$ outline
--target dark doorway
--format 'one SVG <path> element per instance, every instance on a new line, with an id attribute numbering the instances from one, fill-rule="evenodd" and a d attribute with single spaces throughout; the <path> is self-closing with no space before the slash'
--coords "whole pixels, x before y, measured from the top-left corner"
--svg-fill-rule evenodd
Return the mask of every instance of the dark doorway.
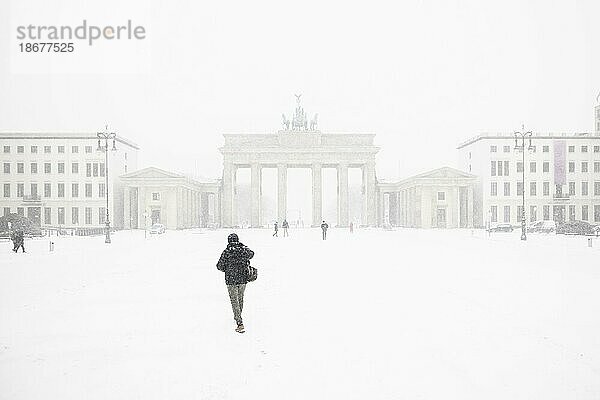
<path id="1" fill-rule="evenodd" d="M 154 224 L 160 223 L 161 219 L 161 210 L 159 209 L 153 209 L 151 212 L 151 223 Z"/>
<path id="2" fill-rule="evenodd" d="M 446 209 L 444 208 L 438 208 L 437 211 L 437 227 L 440 228 L 446 228 Z"/>

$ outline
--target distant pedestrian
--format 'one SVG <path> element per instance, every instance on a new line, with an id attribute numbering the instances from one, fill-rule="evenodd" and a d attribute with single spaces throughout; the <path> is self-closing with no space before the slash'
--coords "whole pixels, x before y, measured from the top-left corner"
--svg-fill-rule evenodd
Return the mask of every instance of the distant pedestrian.
<path id="1" fill-rule="evenodd" d="M 326 240 L 327 234 L 327 230 L 329 227 L 327 223 L 323 220 L 321 226 L 322 232 L 322 236 L 323 240 Z"/>
<path id="2" fill-rule="evenodd" d="M 275 221 L 274 226 L 274 232 L 272 236 L 274 237 L 278 237 L 278 225 L 277 221 Z"/>
<path id="3" fill-rule="evenodd" d="M 225 250 L 223 251 L 217 264 L 217 269 L 225 273 L 225 279 L 236 324 L 236 332 L 243 333 L 245 330 L 243 323 L 242 317 L 244 294 L 245 288 L 248 281 L 248 272 L 249 260 L 253 257 L 254 252 L 240 242 L 237 234 L 233 233 L 228 236 L 228 244 Z"/>
<path id="4" fill-rule="evenodd" d="M 352 232 L 353 234 L 354 229 L 353 222 L 350 222 L 349 229 L 351 234 Z"/>
<path id="5" fill-rule="evenodd" d="M 283 234 L 284 237 L 289 236 L 288 230 L 289 228 L 289 224 L 287 220 L 288 219 L 284 219 L 283 224 L 282 222 Z"/>
<path id="6" fill-rule="evenodd" d="M 24 242 L 24 232 L 21 230 L 19 230 L 13 233 L 13 250 L 16 254 L 18 252 L 19 248 L 21 248 L 23 253 L 25 253 Z"/>

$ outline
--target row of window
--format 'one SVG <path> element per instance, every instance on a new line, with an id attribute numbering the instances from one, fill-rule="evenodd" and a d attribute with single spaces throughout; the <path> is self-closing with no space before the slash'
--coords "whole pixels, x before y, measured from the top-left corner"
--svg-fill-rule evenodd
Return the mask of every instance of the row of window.
<path id="1" fill-rule="evenodd" d="M 28 147 L 31 154 L 36 154 L 43 149 L 43 154 L 52 154 L 52 146 L 41 146 L 33 145 Z M 20 145 L 15 147 L 18 154 L 25 154 L 25 146 Z M 56 147 L 56 152 L 60 154 L 65 154 L 65 146 L 61 145 Z M 3 154 L 11 154 L 11 146 L 5 145 L 3 147 Z M 78 146 L 71 146 L 71 154 L 78 154 L 80 147 Z M 93 150 L 92 146 L 84 146 L 85 153 L 90 154 Z"/>
<path id="2" fill-rule="evenodd" d="M 589 196 L 589 182 L 583 180 L 580 184 L 580 196 Z M 537 196 L 537 182 L 529 182 L 529 196 Z M 498 196 L 498 182 L 490 182 L 490 196 Z M 511 182 L 503 182 L 503 196 L 511 196 Z M 542 196 L 550 196 L 550 182 L 542 182 Z M 568 195 L 573 196 L 577 195 L 576 190 L 576 182 L 568 182 Z M 523 182 L 516 182 L 516 195 L 520 197 L 523 193 Z M 555 185 L 555 189 L 554 196 L 559 197 L 563 197 L 562 185 Z M 600 196 L 600 182 L 594 182 L 594 196 Z"/>
<path id="3" fill-rule="evenodd" d="M 105 177 L 105 164 L 101 162 L 99 163 L 86 163 L 86 177 Z M 44 174 L 51 174 L 53 170 L 52 163 L 46 161 L 43 165 Z M 21 174 L 25 174 L 25 163 L 21 162 L 16 162 L 16 173 Z M 37 174 L 39 170 L 38 163 L 34 162 L 29 164 L 29 173 L 33 174 Z M 56 170 L 58 174 L 65 174 L 65 162 L 59 162 L 56 166 Z M 3 162 L 3 171 L 6 175 L 11 173 L 11 162 Z M 80 163 L 71 163 L 71 173 L 75 174 L 79 174 L 79 167 Z"/>
<path id="4" fill-rule="evenodd" d="M 72 207 L 71 212 L 70 225 L 80 225 L 81 222 L 86 225 L 103 225 L 106 220 L 106 207 L 98 207 L 94 217 L 94 209 L 91 207 L 84 207 L 83 210 L 82 221 L 80 221 L 80 207 Z M 55 213 L 51 207 L 45 207 L 43 210 L 43 225 L 66 225 L 65 211 L 65 207 L 57 207 Z M 25 215 L 25 211 L 24 207 L 16 207 L 17 214 L 23 216 Z M 4 216 L 8 215 L 11 211 L 10 207 L 4 207 Z"/>
<path id="5" fill-rule="evenodd" d="M 502 221 L 505 223 L 511 223 L 511 211 L 512 207 L 507 205 L 502 208 Z M 494 223 L 499 222 L 498 206 L 492 205 L 490 208 L 490 222 Z M 581 215 L 580 219 L 584 221 L 590 221 L 590 217 L 589 212 L 591 208 L 587 205 L 581 205 Z M 543 220 L 551 220 L 551 205 L 544 205 L 542 208 L 542 214 L 541 216 Z M 537 216 L 538 208 L 535 206 L 530 206 L 529 211 L 529 220 L 533 222 L 538 220 L 538 214 Z M 569 221 L 576 221 L 576 205 L 568 205 L 568 217 Z M 593 222 L 600 222 L 600 205 L 593 205 Z M 520 221 L 523 213 L 523 206 L 517 206 L 516 220 Z M 560 210 L 559 212 L 555 212 L 555 214 L 560 214 Z M 553 206 L 556 207 L 565 207 L 563 206 Z"/>
<path id="6" fill-rule="evenodd" d="M 503 153 L 510 153 L 512 147 L 509 145 L 502 146 Z M 580 153 L 588 153 L 588 146 L 583 144 L 580 148 Z M 494 153 L 498 152 L 498 146 L 494 145 L 490 145 L 490 153 Z M 568 148 L 568 153 L 575 153 L 577 147 L 571 144 Z M 548 144 L 541 147 L 543 153 L 549 153 L 550 149 Z M 593 146 L 593 153 L 600 153 L 600 146 L 597 145 Z M 532 146 L 528 149 L 535 153 L 537 149 L 536 146 Z"/>
<path id="7" fill-rule="evenodd" d="M 509 161 L 497 161 L 493 160 L 491 164 L 490 172 L 491 176 L 509 176 L 510 172 L 510 165 Z M 579 173 L 585 173 L 589 172 L 589 162 L 581 162 Z M 542 173 L 550 173 L 550 162 L 545 160 L 542 164 Z M 537 173 L 537 162 L 533 161 L 529 163 L 529 173 Z M 573 173 L 577 172 L 575 162 L 568 162 L 568 172 Z M 523 162 L 516 162 L 516 173 L 523 173 Z M 594 164 L 594 173 L 600 173 L 600 161 L 592 163 Z"/>
<path id="8" fill-rule="evenodd" d="M 52 183 L 43 183 L 43 198 L 52 198 Z M 33 199 L 38 199 L 40 196 L 37 183 L 31 183 L 29 195 Z M 79 192 L 80 184 L 78 183 L 71 183 L 71 198 L 80 198 L 80 190 Z M 61 198 L 65 198 L 65 183 L 58 183 L 56 186 L 56 197 Z M 87 182 L 84 186 L 84 197 L 89 198 L 93 198 L 93 185 Z M 21 198 L 25 197 L 24 191 L 25 187 L 24 183 L 16 183 L 16 197 Z M 97 196 L 103 198 L 106 196 L 106 186 L 103 182 L 97 185 Z M 6 182 L 3 186 L 3 198 L 10 198 L 12 194 L 11 191 L 11 184 Z"/>

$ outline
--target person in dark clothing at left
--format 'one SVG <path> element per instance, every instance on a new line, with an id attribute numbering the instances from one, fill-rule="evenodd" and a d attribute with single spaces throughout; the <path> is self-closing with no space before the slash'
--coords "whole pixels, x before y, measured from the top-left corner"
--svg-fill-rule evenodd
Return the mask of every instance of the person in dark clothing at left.
<path id="1" fill-rule="evenodd" d="M 278 237 L 278 232 L 279 226 L 278 228 L 278 223 L 279 222 L 275 221 L 274 226 L 274 232 L 272 236 L 274 237 Z"/>
<path id="2" fill-rule="evenodd" d="M 233 233 L 228 236 L 228 244 L 225 250 L 223 251 L 217 264 L 217 269 L 225 273 L 225 281 L 228 291 L 235 321 L 237 325 L 236 332 L 243 333 L 245 330 L 242 318 L 243 303 L 245 287 L 248 280 L 248 271 L 249 261 L 254 255 L 253 251 L 239 241 L 237 234 Z"/>
<path id="3" fill-rule="evenodd" d="M 13 243 L 13 250 L 16 254 L 17 253 L 20 247 L 22 249 L 23 253 L 25 252 L 24 243 L 24 232 L 21 230 L 17 230 L 19 231 L 14 232 L 12 237 Z"/>

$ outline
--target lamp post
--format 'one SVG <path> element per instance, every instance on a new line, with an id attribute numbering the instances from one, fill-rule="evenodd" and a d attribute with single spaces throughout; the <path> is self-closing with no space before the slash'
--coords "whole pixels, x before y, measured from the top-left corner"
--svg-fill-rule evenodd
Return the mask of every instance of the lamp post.
<path id="1" fill-rule="evenodd" d="M 532 131 L 525 131 L 524 125 L 522 125 L 522 131 L 514 131 L 515 143 L 515 151 L 522 151 L 522 204 L 521 227 L 522 231 L 521 236 L 521 240 L 527 240 L 526 233 L 526 223 L 525 200 L 525 149 L 526 151 L 525 144 L 527 139 L 528 142 L 527 150 L 533 150 L 532 143 Z"/>
<path id="2" fill-rule="evenodd" d="M 98 144 L 97 151 L 104 152 L 105 154 L 105 184 L 106 206 L 106 219 L 105 223 L 106 227 L 106 232 L 105 243 L 111 243 L 110 232 L 109 205 L 109 159 L 108 155 L 109 151 L 116 151 L 116 132 L 109 132 L 107 124 L 104 132 L 97 132 Z M 109 148 L 109 141 L 112 140 L 112 148 Z M 101 144 L 104 139 L 104 145 Z"/>

